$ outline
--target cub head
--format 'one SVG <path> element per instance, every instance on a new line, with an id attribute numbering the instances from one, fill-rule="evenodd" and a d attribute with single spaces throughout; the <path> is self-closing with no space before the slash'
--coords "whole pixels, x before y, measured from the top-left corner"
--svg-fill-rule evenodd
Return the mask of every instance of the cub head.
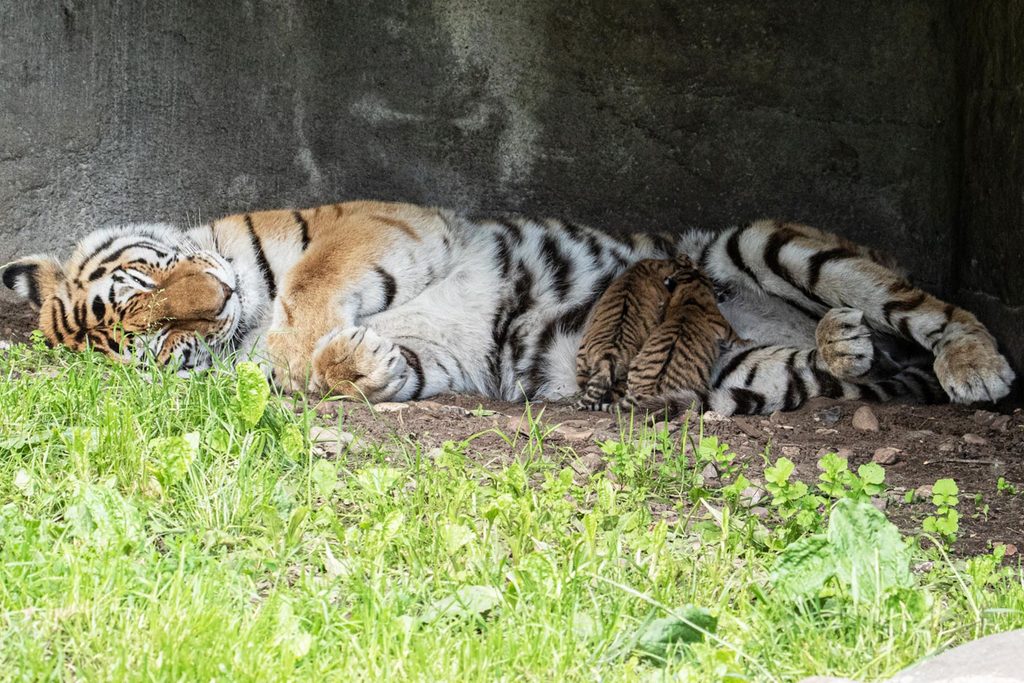
<path id="1" fill-rule="evenodd" d="M 3 268 L 2 282 L 39 313 L 38 326 L 50 344 L 80 350 L 91 347 L 119 360 L 149 357 L 187 369 L 208 367 L 211 349 L 228 343 L 238 326 L 242 311 L 236 275 L 231 265 L 216 252 L 202 250 L 175 227 L 163 225 L 144 225 L 98 230 L 81 240 L 70 259 L 63 263 L 51 256 L 31 256 L 17 260 Z"/>

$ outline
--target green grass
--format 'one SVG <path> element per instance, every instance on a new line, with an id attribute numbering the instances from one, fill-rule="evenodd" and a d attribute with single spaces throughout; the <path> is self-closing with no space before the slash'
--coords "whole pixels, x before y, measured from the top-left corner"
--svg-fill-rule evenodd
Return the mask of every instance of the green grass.
<path id="1" fill-rule="evenodd" d="M 763 519 L 745 508 L 743 467 L 723 445 L 690 433 L 677 438 L 636 427 L 604 447 L 613 466 L 584 480 L 563 466 L 568 454 L 545 444 L 543 430 L 508 442 L 516 462 L 504 470 L 472 461 L 461 443 L 433 451 L 396 439 L 329 461 L 317 458 L 306 436 L 315 414 L 297 415 L 252 375 L 222 369 L 189 379 L 113 365 L 97 357 L 18 346 L 0 354 L 0 678 L 15 680 L 694 680 L 792 680 L 818 673 L 880 678 L 952 644 L 1024 625 L 1024 592 L 1020 568 L 1002 566 L 994 556 L 951 560 L 941 551 L 912 545 L 908 585 L 866 597 L 834 577 L 805 597 L 793 597 L 776 587 L 771 574 L 784 547 L 825 530 L 837 495 L 818 500 L 789 490 Z M 666 651 L 645 646 L 656 626 L 708 614 L 718 620 L 698 643 L 694 631 Z M 699 474 L 713 460 L 725 474 L 725 486 L 704 485 Z M 671 522 L 652 515 L 652 506 L 677 510 Z"/>

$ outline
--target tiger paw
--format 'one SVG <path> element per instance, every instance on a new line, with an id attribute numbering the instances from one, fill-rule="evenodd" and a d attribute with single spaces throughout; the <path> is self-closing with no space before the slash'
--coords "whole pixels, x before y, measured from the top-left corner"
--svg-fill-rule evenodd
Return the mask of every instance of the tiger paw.
<path id="1" fill-rule="evenodd" d="M 306 390 L 308 385 L 310 351 L 299 333 L 291 328 L 272 328 L 266 335 L 264 354 L 272 369 L 271 376 L 275 384 L 286 393 Z"/>
<path id="2" fill-rule="evenodd" d="M 870 330 L 863 322 L 864 314 L 861 310 L 852 308 L 833 308 L 826 312 L 818 324 L 816 330 L 816 340 L 819 358 L 828 372 L 839 379 L 854 380 L 862 377 L 870 371 L 875 361 L 875 349 Z"/>
<path id="3" fill-rule="evenodd" d="M 1015 375 L 1006 360 L 997 350 L 992 340 L 979 334 L 966 334 L 945 344 L 935 360 L 934 369 L 939 382 L 952 401 L 956 403 L 970 403 L 980 401 L 997 401 L 1009 394 Z"/>
<path id="4" fill-rule="evenodd" d="M 369 328 L 359 326 L 338 329 L 326 335 L 318 343 L 312 355 L 312 373 L 310 384 L 313 390 L 324 395 L 330 394 L 378 402 L 398 399 L 412 372 L 400 347 Z"/>

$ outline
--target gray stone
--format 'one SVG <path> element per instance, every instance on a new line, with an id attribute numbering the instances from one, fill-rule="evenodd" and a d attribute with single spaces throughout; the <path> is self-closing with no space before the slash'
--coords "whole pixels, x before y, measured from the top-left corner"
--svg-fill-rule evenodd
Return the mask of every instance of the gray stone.
<path id="1" fill-rule="evenodd" d="M 1024 629 L 988 636 L 956 647 L 910 668 L 890 679 L 890 683 L 1007 683 L 1024 681 L 1024 674 L 1020 662 L 1020 653 L 1024 645 Z"/>
<path id="2" fill-rule="evenodd" d="M 1024 672 L 1021 668 L 1019 653 L 1024 644 L 1024 630 L 1016 630 L 989 636 L 958 646 L 906 669 L 882 683 L 1018 683 L 1024 680 Z M 799 683 L 855 683 L 853 679 L 816 676 L 804 679 Z"/>
<path id="3" fill-rule="evenodd" d="M 874 412 L 867 406 L 861 406 L 855 411 L 852 421 L 853 428 L 863 431 L 879 431 L 879 422 Z"/>
<path id="4" fill-rule="evenodd" d="M 875 451 L 872 456 L 872 460 L 876 463 L 882 465 L 888 465 L 895 464 L 898 460 L 899 449 L 892 447 L 883 447 L 876 450 Z"/>

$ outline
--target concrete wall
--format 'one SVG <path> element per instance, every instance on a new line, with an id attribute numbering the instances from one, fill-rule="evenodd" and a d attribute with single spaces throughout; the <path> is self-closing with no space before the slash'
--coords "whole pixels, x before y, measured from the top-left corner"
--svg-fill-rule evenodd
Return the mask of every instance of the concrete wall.
<path id="1" fill-rule="evenodd" d="M 996 282 L 964 272 L 954 246 L 978 255 L 977 273 L 989 273 L 993 237 L 980 204 L 959 201 L 965 173 L 982 185 L 1000 171 L 963 163 L 964 36 L 951 0 L 630 0 L 410 0 L 313 2 L 293 0 L 204 3 L 183 0 L 61 1 L 5 0 L 0 6 L 0 261 L 25 252 L 63 249 L 98 223 L 156 219 L 187 222 L 239 210 L 370 197 L 565 216 L 621 231 L 701 225 L 715 228 L 767 214 L 824 226 L 897 254 L 923 284 L 944 293 L 959 289 L 1009 297 Z M 996 120 L 981 135 L 999 149 L 1003 125 Z"/>
<path id="2" fill-rule="evenodd" d="M 1016 368 L 1024 368 L 1024 0 L 966 3 L 959 18 L 963 31 L 963 192 L 956 246 L 954 298 L 980 315 L 1010 351 Z"/>

